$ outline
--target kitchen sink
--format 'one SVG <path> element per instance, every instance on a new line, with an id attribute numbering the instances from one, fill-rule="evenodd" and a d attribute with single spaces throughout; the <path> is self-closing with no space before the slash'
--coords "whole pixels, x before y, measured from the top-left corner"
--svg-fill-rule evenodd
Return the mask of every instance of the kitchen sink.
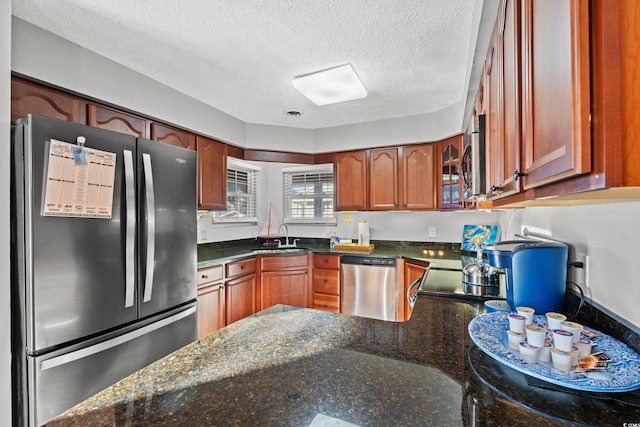
<path id="1" fill-rule="evenodd" d="M 305 253 L 309 251 L 305 248 L 272 248 L 268 249 L 256 249 L 251 252 L 256 255 L 286 254 Z"/>

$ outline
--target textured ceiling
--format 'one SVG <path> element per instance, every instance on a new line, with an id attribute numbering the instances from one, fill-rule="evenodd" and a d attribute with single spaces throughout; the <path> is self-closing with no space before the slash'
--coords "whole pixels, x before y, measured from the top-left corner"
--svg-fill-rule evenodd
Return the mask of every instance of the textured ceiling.
<path id="1" fill-rule="evenodd" d="M 12 10 L 14 15 L 193 97 L 248 123 L 267 124 L 311 129 L 433 112 L 466 100 L 470 70 L 478 24 L 473 18 L 483 2 L 471 0 L 263 0 L 12 0 Z M 318 107 L 301 95 L 291 84 L 293 77 L 350 62 L 370 94 L 364 99 Z M 291 110 L 301 111 L 302 116 L 292 117 L 284 113 Z"/>

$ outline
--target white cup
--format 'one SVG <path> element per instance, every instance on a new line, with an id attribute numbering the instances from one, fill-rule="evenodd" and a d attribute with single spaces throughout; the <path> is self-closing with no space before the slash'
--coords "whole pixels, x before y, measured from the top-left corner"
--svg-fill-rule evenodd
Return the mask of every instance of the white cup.
<path id="1" fill-rule="evenodd" d="M 573 333 L 569 331 L 562 329 L 553 329 L 553 338 L 554 346 L 560 350 L 566 352 L 571 351 L 573 344 Z"/>
<path id="2" fill-rule="evenodd" d="M 566 352 L 556 348 L 551 349 L 552 363 L 554 368 L 563 371 L 570 371 L 572 366 L 572 358 L 573 356 L 571 352 Z"/>
<path id="3" fill-rule="evenodd" d="M 526 319 L 524 316 L 517 314 L 509 314 L 509 328 L 514 332 L 519 333 L 523 333 L 525 328 Z"/>
<path id="4" fill-rule="evenodd" d="M 526 319 L 526 325 L 532 324 L 533 320 L 533 316 L 535 312 L 534 309 L 527 307 L 517 307 L 516 310 L 517 314 L 524 316 Z"/>
<path id="5" fill-rule="evenodd" d="M 538 360 L 542 362 L 547 362 L 551 361 L 551 350 L 553 349 L 553 345 L 550 341 L 546 341 L 543 347 L 540 348 L 538 355 Z"/>
<path id="6" fill-rule="evenodd" d="M 582 357 L 591 354 L 591 350 L 593 345 L 592 341 L 584 337 L 583 337 L 575 344 L 579 349 L 579 356 Z"/>
<path id="7" fill-rule="evenodd" d="M 581 324 L 574 322 L 566 321 L 562 321 L 561 323 L 562 329 L 572 332 L 574 336 L 573 337 L 573 342 L 574 344 L 578 342 L 580 340 L 582 331 L 583 328 Z"/>
<path id="8" fill-rule="evenodd" d="M 552 312 L 547 312 L 546 315 L 548 325 L 550 330 L 557 329 L 562 329 L 562 327 L 561 322 L 566 320 L 566 316 L 560 313 Z"/>
<path id="9" fill-rule="evenodd" d="M 521 359 L 522 359 L 529 363 L 534 364 L 537 362 L 540 348 L 532 345 L 526 341 L 519 342 L 519 350 Z"/>
<path id="10" fill-rule="evenodd" d="M 519 350 L 519 344 L 520 342 L 525 340 L 527 336 L 523 333 L 517 333 L 513 331 L 509 330 L 507 332 L 508 335 L 509 347 L 514 350 Z"/>
<path id="11" fill-rule="evenodd" d="M 534 324 L 530 324 L 525 326 L 525 330 L 528 343 L 536 347 L 540 347 L 544 346 L 546 330 L 542 327 Z"/>

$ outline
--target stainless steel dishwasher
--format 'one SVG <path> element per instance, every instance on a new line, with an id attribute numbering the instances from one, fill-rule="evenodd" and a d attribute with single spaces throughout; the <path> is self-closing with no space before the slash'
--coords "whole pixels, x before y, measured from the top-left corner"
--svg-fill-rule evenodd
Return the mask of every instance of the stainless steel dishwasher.
<path id="1" fill-rule="evenodd" d="M 396 281 L 395 268 L 396 262 L 395 258 L 384 258 L 360 256 L 342 255 L 341 260 L 342 284 L 342 313 L 371 318 L 390 321 L 396 321 Z"/>

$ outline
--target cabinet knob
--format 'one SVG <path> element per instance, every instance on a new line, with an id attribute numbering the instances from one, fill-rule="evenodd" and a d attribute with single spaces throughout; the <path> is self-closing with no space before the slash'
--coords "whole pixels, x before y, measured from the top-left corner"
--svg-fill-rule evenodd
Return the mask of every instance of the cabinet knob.
<path id="1" fill-rule="evenodd" d="M 208 279 L 208 275 L 204 274 L 201 276 L 203 279 Z"/>
<path id="2" fill-rule="evenodd" d="M 325 284 L 329 283 L 328 282 L 328 280 L 326 279 L 322 282 Z"/>
<path id="3" fill-rule="evenodd" d="M 245 267 L 244 265 L 243 265 L 239 267 L 241 268 L 242 271 Z"/>
<path id="4" fill-rule="evenodd" d="M 499 192 L 500 188 L 500 187 L 495 185 L 489 188 L 491 189 L 489 190 L 491 193 L 495 193 Z"/>
<path id="5" fill-rule="evenodd" d="M 323 263 L 324 262 L 326 264 L 328 264 L 329 260 L 328 259 L 324 259 Z"/>
<path id="6" fill-rule="evenodd" d="M 323 308 L 327 309 L 328 307 L 329 306 L 325 304 L 323 307 Z"/>
<path id="7" fill-rule="evenodd" d="M 514 174 L 513 172 L 513 177 L 515 181 L 518 181 L 519 177 L 523 177 L 527 175 L 526 173 L 520 172 L 519 173 L 518 169 L 515 169 Z"/>

